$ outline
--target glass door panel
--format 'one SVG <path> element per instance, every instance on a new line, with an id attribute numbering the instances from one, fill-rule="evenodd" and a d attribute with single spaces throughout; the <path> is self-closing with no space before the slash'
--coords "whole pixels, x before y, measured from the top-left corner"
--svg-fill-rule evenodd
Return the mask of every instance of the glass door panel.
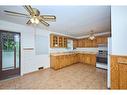
<path id="1" fill-rule="evenodd" d="M 3 70 L 14 69 L 14 53 L 15 45 L 14 38 L 13 34 L 9 33 L 2 33 L 1 36 L 2 40 L 1 38 L 2 42 L 2 72 Z"/>
<path id="2" fill-rule="evenodd" d="M 20 53 L 20 49 L 19 42 L 20 44 L 19 40 L 20 42 L 19 35 L 16 34 L 14 37 L 15 44 L 16 52 L 15 50 L 16 54 L 16 68 L 20 68 L 19 67 L 20 58 L 19 60 Z"/>
<path id="3" fill-rule="evenodd" d="M 8 77 L 9 75 L 12 76 L 15 74 L 19 74 L 20 72 L 20 34 L 12 32 L 8 32 L 0 31 L 0 71 L 1 77 L 0 77 L 1 79 L 5 77 Z"/>

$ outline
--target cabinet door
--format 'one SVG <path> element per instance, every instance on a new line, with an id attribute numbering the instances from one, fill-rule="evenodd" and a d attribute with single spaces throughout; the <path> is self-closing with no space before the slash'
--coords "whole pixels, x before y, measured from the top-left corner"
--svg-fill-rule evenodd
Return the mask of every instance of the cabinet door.
<path id="1" fill-rule="evenodd" d="M 78 42 L 78 47 L 80 47 L 81 49 L 82 45 L 82 41 L 81 38 Z"/>
<path id="2" fill-rule="evenodd" d="M 103 39 L 103 43 L 106 44 L 107 44 L 107 37 L 104 37 Z"/>
<path id="3" fill-rule="evenodd" d="M 77 40 L 73 40 L 73 47 L 76 48 L 77 48 L 78 43 Z"/>
<path id="4" fill-rule="evenodd" d="M 85 47 L 85 39 L 82 39 L 82 47 Z"/>
<path id="5" fill-rule="evenodd" d="M 66 57 L 66 65 L 68 66 L 70 63 L 70 56 L 68 55 L 66 55 L 65 59 Z"/>
<path id="6" fill-rule="evenodd" d="M 82 62 L 82 54 L 79 54 L 79 62 L 83 63 Z"/>
<path id="7" fill-rule="evenodd" d="M 101 44 L 103 42 L 101 40 L 103 39 L 101 37 L 97 37 L 97 44 Z"/>
<path id="8" fill-rule="evenodd" d="M 60 56 L 57 56 L 56 59 L 55 65 L 55 69 L 57 69 L 61 68 L 60 60 Z"/>
<path id="9" fill-rule="evenodd" d="M 88 39 L 86 39 L 86 47 L 90 47 L 91 41 Z"/>
<path id="10" fill-rule="evenodd" d="M 107 44 L 107 37 L 103 36 L 101 37 L 97 37 L 97 44 Z"/>
<path id="11" fill-rule="evenodd" d="M 91 47 L 97 47 L 97 43 L 95 38 L 93 41 L 92 39 L 92 43 Z"/>
<path id="12" fill-rule="evenodd" d="M 121 64 L 123 63 L 119 64 L 119 69 L 120 75 L 119 73 L 120 77 L 119 75 L 120 81 L 120 89 L 127 89 L 127 64 Z"/>
<path id="13" fill-rule="evenodd" d="M 82 63 L 85 63 L 86 58 L 85 60 L 86 56 L 85 58 L 86 54 L 82 54 Z"/>
<path id="14" fill-rule="evenodd" d="M 90 64 L 91 59 L 89 54 L 87 54 L 85 58 L 85 60 L 86 58 L 85 63 Z"/>
<path id="15" fill-rule="evenodd" d="M 53 68 L 56 66 L 54 65 L 56 60 L 54 56 L 50 56 L 50 67 Z"/>
<path id="16" fill-rule="evenodd" d="M 78 61 L 78 55 L 76 54 L 74 54 L 74 63 L 77 63 Z"/>
<path id="17" fill-rule="evenodd" d="M 59 41 L 58 39 L 59 43 L 58 41 L 59 45 L 59 48 L 62 48 L 63 46 L 63 37 L 61 36 L 59 36 Z"/>
<path id="18" fill-rule="evenodd" d="M 59 37 L 55 35 L 51 34 L 50 37 L 50 46 L 51 48 L 58 47 L 59 47 Z"/>
<path id="19" fill-rule="evenodd" d="M 63 61 L 64 67 L 67 65 L 67 56 L 65 55 L 63 55 L 63 58 L 61 60 Z"/>
<path id="20" fill-rule="evenodd" d="M 92 65 L 96 65 L 96 55 L 95 54 L 91 54 L 90 57 L 91 62 L 89 63 Z"/>
<path id="21" fill-rule="evenodd" d="M 61 47 L 66 48 L 67 46 L 67 38 L 65 37 L 63 37 L 63 44 L 62 42 L 63 46 Z"/>
<path id="22" fill-rule="evenodd" d="M 63 68 L 64 67 L 64 63 L 63 60 L 64 62 L 64 57 L 65 56 L 62 55 L 58 56 L 58 58 L 59 62 L 57 63 L 61 66 L 58 68 Z"/>

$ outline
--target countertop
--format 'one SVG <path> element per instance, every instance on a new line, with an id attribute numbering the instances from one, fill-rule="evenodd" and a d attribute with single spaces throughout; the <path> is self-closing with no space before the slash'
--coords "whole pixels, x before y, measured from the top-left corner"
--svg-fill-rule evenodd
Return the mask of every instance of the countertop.
<path id="1" fill-rule="evenodd" d="M 83 54 L 97 54 L 97 52 L 93 52 L 81 51 L 75 51 L 71 52 L 64 52 L 54 53 L 50 53 L 51 56 L 56 56 L 65 55 L 78 54 L 78 53 Z"/>

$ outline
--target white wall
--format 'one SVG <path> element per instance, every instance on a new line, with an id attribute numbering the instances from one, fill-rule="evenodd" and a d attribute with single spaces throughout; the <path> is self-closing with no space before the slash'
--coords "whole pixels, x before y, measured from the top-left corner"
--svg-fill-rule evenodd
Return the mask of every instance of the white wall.
<path id="1" fill-rule="evenodd" d="M 111 30 L 112 28 L 112 54 L 117 55 L 127 55 L 127 6 L 115 6 L 111 7 L 111 19 L 112 19 L 111 21 L 112 25 Z"/>
<path id="2" fill-rule="evenodd" d="M 38 70 L 39 67 L 43 66 L 45 68 L 50 66 L 50 58 L 49 54 L 43 55 L 36 55 L 35 53 L 35 35 L 34 28 L 32 27 L 30 27 L 26 25 L 27 26 L 23 25 L 25 26 L 17 24 L 16 24 L 9 22 L 0 20 L 0 29 L 2 30 L 6 30 L 10 31 L 19 32 L 21 33 L 21 75 L 23 75 L 23 74 Z M 41 35 L 45 36 L 49 38 L 49 36 L 50 32 L 45 30 L 36 29 L 36 33 L 37 35 Z M 23 48 L 34 48 L 33 50 L 23 50 Z M 48 42 L 45 43 L 48 43 L 50 44 L 50 39 Z"/>

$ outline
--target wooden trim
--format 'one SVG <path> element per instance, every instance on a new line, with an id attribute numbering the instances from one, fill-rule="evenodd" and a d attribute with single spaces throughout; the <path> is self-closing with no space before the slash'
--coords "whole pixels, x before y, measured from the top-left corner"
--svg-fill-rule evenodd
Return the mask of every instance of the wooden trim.
<path id="1" fill-rule="evenodd" d="M 0 47 L 0 73 L 2 70 L 2 49 Z"/>
<path id="2" fill-rule="evenodd" d="M 34 50 L 34 48 L 23 48 L 23 50 Z"/>
<path id="3" fill-rule="evenodd" d="M 16 69 L 16 48 L 14 48 L 14 69 Z"/>

